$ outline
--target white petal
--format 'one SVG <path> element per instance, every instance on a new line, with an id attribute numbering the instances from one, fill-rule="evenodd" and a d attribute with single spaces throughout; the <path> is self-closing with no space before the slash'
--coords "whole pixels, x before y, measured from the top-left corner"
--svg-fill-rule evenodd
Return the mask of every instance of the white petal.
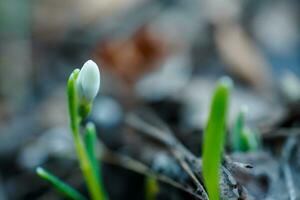
<path id="1" fill-rule="evenodd" d="M 80 96 L 83 97 L 88 100 L 91 101 L 95 98 L 99 90 L 100 84 L 100 72 L 98 66 L 94 61 L 90 60 L 88 60 L 83 66 L 79 74 L 77 82 L 78 91 Z"/>

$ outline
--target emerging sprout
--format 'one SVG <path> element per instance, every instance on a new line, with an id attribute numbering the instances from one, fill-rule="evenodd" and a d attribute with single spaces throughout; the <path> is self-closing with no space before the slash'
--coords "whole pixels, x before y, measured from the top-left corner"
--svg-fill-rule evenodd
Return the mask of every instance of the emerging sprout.
<path id="1" fill-rule="evenodd" d="M 231 140 L 233 151 L 238 152 L 254 151 L 259 149 L 260 144 L 260 140 L 258 134 L 254 131 L 247 127 L 247 126 L 245 122 L 245 116 L 248 110 L 248 108 L 244 106 L 243 105 L 240 112 L 235 121 L 235 122 L 231 137 Z"/>
<path id="2" fill-rule="evenodd" d="M 220 191 L 219 187 L 220 179 L 220 168 L 222 159 L 225 140 L 225 132 L 227 120 L 227 113 L 230 95 L 230 91 L 233 86 L 232 79 L 225 77 L 221 78 L 216 87 L 211 101 L 211 105 L 209 117 L 206 129 L 204 134 L 203 153 L 202 157 L 203 161 L 203 173 L 204 181 L 210 200 L 220 200 Z"/>
<path id="3" fill-rule="evenodd" d="M 100 72 L 98 66 L 94 61 L 90 60 L 86 61 L 88 62 L 85 62 L 82 68 L 79 73 L 77 81 L 77 86 L 79 97 L 84 100 L 90 102 L 95 98 L 98 93 L 100 86 Z"/>

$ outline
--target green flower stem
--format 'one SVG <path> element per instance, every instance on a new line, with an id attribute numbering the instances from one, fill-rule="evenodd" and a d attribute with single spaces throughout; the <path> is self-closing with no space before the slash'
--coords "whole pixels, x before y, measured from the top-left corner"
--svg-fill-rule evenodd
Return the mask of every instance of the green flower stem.
<path id="1" fill-rule="evenodd" d="M 36 171 L 39 176 L 44 179 L 50 183 L 61 193 L 66 197 L 69 199 L 76 200 L 86 200 L 86 199 L 83 195 L 73 188 L 62 181 L 54 175 L 44 169 L 40 167 L 38 167 Z"/>
<path id="2" fill-rule="evenodd" d="M 78 111 L 79 107 L 78 96 L 76 86 L 76 80 L 78 76 L 79 70 L 75 69 L 71 75 L 68 81 L 68 97 L 69 111 L 71 127 L 77 155 L 79 160 L 80 167 L 82 171 L 84 177 L 90 194 L 93 200 L 105 200 L 105 197 L 102 191 L 98 177 L 95 173 L 93 169 L 92 164 L 89 158 L 84 144 L 80 134 L 80 123 L 81 119 L 80 119 Z"/>
<path id="3" fill-rule="evenodd" d="M 210 200 L 220 200 L 220 190 L 219 186 L 220 176 L 220 169 L 223 150 L 224 149 L 225 133 L 227 114 L 227 110 L 231 85 L 232 85 L 231 80 L 226 78 L 220 80 L 216 88 L 212 99 L 210 113 L 207 126 L 204 133 L 203 154 L 202 158 L 203 160 L 203 173 L 204 181 Z"/>

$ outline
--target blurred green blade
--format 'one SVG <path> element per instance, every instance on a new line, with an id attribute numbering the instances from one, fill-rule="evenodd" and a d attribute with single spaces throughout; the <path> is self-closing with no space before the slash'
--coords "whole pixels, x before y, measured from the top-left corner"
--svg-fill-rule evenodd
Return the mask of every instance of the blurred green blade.
<path id="1" fill-rule="evenodd" d="M 256 151 L 258 150 L 260 145 L 258 144 L 260 144 L 258 134 L 254 131 L 250 130 L 249 128 L 245 128 L 243 132 L 243 137 L 245 142 L 243 142 L 247 144 L 246 145 L 245 151 Z"/>
<path id="2" fill-rule="evenodd" d="M 231 141 L 234 153 L 235 152 L 240 152 L 255 151 L 259 149 L 259 138 L 256 132 L 251 130 L 246 126 L 245 119 L 245 115 L 246 111 L 245 106 L 240 112 L 235 122 L 232 134 L 232 139 Z"/>
<path id="3" fill-rule="evenodd" d="M 159 186 L 158 182 L 155 177 L 153 177 L 150 175 L 149 175 L 145 177 L 145 199 L 148 200 L 155 200 L 159 191 Z"/>
<path id="4" fill-rule="evenodd" d="M 231 79 L 227 78 L 222 78 L 218 83 L 213 96 L 211 104 L 211 108 L 207 126 L 205 130 L 204 136 L 203 153 L 203 173 L 204 181 L 210 200 L 219 200 L 220 198 L 219 180 L 220 176 L 220 166 L 224 145 L 227 114 L 228 105 L 230 90 L 232 83 Z"/>
<path id="5" fill-rule="evenodd" d="M 50 183 L 54 187 L 61 193 L 66 197 L 73 200 L 87 200 L 85 197 L 76 190 L 62 181 L 57 177 L 44 169 L 40 167 L 38 167 L 36 171 L 39 176 Z"/>
<path id="6" fill-rule="evenodd" d="M 237 152 L 240 151 L 244 151 L 242 150 L 247 147 L 245 147 L 246 144 L 242 141 L 244 141 L 242 137 L 244 128 L 244 113 L 242 109 L 239 114 L 235 122 L 232 137 L 232 145 L 233 151 Z"/>

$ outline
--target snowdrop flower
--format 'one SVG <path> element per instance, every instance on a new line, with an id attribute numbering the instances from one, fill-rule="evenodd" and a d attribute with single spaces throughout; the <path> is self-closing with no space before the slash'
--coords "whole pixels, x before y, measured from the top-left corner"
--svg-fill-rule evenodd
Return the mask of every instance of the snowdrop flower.
<path id="1" fill-rule="evenodd" d="M 86 61 L 88 62 L 85 62 L 82 68 L 79 73 L 77 81 L 77 85 L 78 93 L 80 98 L 89 102 L 93 101 L 93 100 L 96 96 L 99 90 L 100 84 L 100 72 L 98 66 L 94 61 L 90 60 Z"/>

